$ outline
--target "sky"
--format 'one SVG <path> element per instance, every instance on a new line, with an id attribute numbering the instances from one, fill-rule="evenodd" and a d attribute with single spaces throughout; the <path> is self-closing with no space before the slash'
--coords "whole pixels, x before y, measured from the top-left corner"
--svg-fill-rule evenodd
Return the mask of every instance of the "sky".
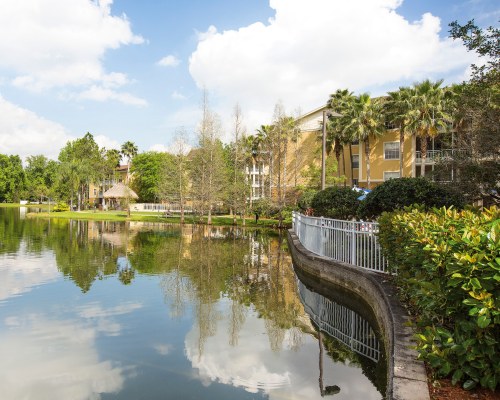
<path id="1" fill-rule="evenodd" d="M 0 0 L 0 154 L 19 154 L 24 160 L 28 155 L 43 154 L 55 160 L 64 144 L 91 132 L 100 146 L 119 149 L 125 141 L 133 141 L 141 151 L 167 151 L 179 136 L 195 146 L 203 89 L 208 92 L 210 106 L 221 118 L 224 140 L 230 140 L 235 106 L 239 103 L 248 135 L 261 125 L 271 123 L 275 105 L 280 102 L 289 115 L 299 115 L 322 106 L 336 89 L 347 88 L 356 93 L 369 92 L 374 97 L 424 79 L 444 79 L 446 85 L 468 78 L 470 64 L 477 61 L 476 56 L 467 52 L 461 43 L 448 38 L 448 24 L 455 20 L 464 23 L 473 18 L 480 27 L 499 26 L 500 6 L 496 0 L 138 0 Z"/>

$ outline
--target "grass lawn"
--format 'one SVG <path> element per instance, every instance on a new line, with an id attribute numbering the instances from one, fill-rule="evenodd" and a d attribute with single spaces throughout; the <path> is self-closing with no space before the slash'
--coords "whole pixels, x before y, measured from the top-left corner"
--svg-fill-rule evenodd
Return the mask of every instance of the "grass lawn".
<path id="1" fill-rule="evenodd" d="M 55 212 L 50 212 L 46 204 L 39 205 L 34 204 L 26 207 L 46 209 L 47 211 L 30 213 L 29 210 L 27 216 L 34 218 L 64 218 L 69 219 L 92 220 L 121 221 L 136 221 L 153 222 L 180 223 L 180 216 L 176 215 L 165 217 L 157 212 L 142 212 L 132 211 L 129 219 L 125 211 L 100 211 L 96 210 Z M 246 217 L 246 227 L 269 228 L 276 228 L 278 224 L 278 220 L 259 218 L 259 222 L 255 224 L 255 219 Z M 229 215 L 212 216 L 212 225 L 219 226 L 233 226 L 233 217 Z M 185 220 L 185 224 L 206 224 L 207 217 L 200 218 L 186 213 Z M 20 207 L 19 204 L 0 203 L 0 207 L 9 208 Z M 238 216 L 237 221 L 238 226 L 242 226 L 242 220 Z"/>

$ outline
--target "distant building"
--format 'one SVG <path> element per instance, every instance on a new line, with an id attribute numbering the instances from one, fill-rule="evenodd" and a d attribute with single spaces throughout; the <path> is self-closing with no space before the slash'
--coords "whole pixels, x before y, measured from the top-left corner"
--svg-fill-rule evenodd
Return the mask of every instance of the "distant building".
<path id="1" fill-rule="evenodd" d="M 103 198 L 104 193 L 117 183 L 126 183 L 127 177 L 128 165 L 121 165 L 115 168 L 114 175 L 104 180 L 98 185 L 94 184 L 89 184 L 89 203 L 95 205 L 103 205 Z"/>

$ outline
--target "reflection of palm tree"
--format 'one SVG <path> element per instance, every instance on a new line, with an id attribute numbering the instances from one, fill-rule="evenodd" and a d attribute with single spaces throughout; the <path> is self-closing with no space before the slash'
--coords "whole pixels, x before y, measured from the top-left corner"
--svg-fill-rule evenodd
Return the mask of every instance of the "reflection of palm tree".
<path id="1" fill-rule="evenodd" d="M 322 332 L 318 327 L 319 337 L 318 335 L 319 349 L 319 383 L 320 393 L 323 398 L 326 395 L 332 395 L 336 394 L 340 392 L 340 387 L 336 385 L 324 387 L 323 382 L 323 353 Z"/>

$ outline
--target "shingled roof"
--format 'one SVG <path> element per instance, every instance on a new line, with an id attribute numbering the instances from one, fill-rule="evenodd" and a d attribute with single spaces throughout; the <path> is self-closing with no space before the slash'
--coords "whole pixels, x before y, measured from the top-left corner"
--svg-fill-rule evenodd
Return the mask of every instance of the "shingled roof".
<path id="1" fill-rule="evenodd" d="M 104 199 L 105 198 L 130 198 L 137 199 L 138 195 L 131 189 L 123 183 L 120 182 L 115 184 L 103 194 Z"/>

